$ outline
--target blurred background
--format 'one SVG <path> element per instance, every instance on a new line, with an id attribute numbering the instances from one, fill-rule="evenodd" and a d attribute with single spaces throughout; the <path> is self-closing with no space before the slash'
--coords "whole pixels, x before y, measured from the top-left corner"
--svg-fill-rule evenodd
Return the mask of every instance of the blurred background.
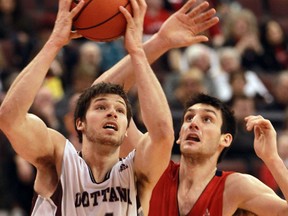
<path id="1" fill-rule="evenodd" d="M 171 50 L 155 62 L 152 66 L 163 87 L 166 94 L 173 114 L 176 140 L 180 129 L 183 104 L 187 98 L 196 93 L 203 92 L 217 97 L 231 106 L 235 112 L 238 124 L 239 130 L 234 143 L 223 162 L 218 165 L 220 169 L 244 172 L 254 175 L 282 196 L 271 174 L 264 164 L 256 156 L 253 147 L 253 134 L 246 132 L 243 119 L 246 115 L 255 114 L 261 114 L 272 122 L 278 133 L 278 148 L 281 156 L 288 167 L 288 27 L 288 0 L 207 0 L 216 10 L 221 22 L 204 33 L 210 38 L 209 42 L 195 45 L 185 48 Z M 59 131 L 69 138 L 78 150 L 82 149 L 74 132 L 73 115 L 75 103 L 79 94 L 84 89 L 90 86 L 95 78 L 111 67 L 127 54 L 123 45 L 123 37 L 111 42 L 99 43 L 82 38 L 73 41 L 63 48 L 51 66 L 49 73 L 32 106 L 30 112 L 36 114 L 45 121 L 47 125 Z M 58 4 L 58 0 L 0 0 L 0 102 L 2 101 L 9 87 L 16 76 L 30 61 L 46 41 L 53 27 L 56 16 Z M 4 134 L 0 130 L 0 216 L 24 216 L 29 215 L 35 175 L 35 170 L 31 165 L 15 154 Z M 158 31 L 164 21 L 184 4 L 186 0 L 146 0 L 148 6 L 144 26 L 144 41 Z M 135 123 L 145 132 L 139 108 L 136 89 L 129 94 L 134 110 Z M 175 142 L 172 152 L 172 160 L 179 160 L 179 148 Z M 197 0 L 199 4 L 203 0 Z"/>

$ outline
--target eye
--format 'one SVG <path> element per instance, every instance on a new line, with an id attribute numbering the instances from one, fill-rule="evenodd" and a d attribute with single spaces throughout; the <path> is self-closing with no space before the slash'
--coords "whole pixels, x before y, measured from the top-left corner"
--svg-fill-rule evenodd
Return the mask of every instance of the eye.
<path id="1" fill-rule="evenodd" d="M 105 106 L 101 105 L 97 105 L 99 106 L 96 106 L 96 110 L 105 110 Z"/>
<path id="2" fill-rule="evenodd" d="M 185 121 L 189 121 L 188 122 L 192 121 L 192 120 L 194 116 L 190 114 L 185 116 Z"/>
<path id="3" fill-rule="evenodd" d="M 203 116 L 203 121 L 207 123 L 208 123 L 212 122 L 212 118 L 209 116 L 205 116 L 204 118 Z"/>
<path id="4" fill-rule="evenodd" d="M 125 110 L 121 108 L 120 108 L 116 110 L 118 111 L 117 112 L 124 114 L 125 114 Z"/>

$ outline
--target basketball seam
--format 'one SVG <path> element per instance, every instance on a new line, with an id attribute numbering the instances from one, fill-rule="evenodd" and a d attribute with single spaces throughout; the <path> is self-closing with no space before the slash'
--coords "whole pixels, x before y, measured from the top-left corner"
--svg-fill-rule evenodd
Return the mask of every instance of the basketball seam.
<path id="1" fill-rule="evenodd" d="M 78 19 L 82 12 L 93 0 L 89 0 L 78 13 L 74 18 L 73 21 L 76 21 Z"/>
<path id="2" fill-rule="evenodd" d="M 106 20 L 102 21 L 102 22 L 92 26 L 86 27 L 76 27 L 76 30 L 86 30 L 88 29 L 97 27 L 111 20 L 115 17 L 119 15 L 121 13 L 120 11 L 118 12 L 112 16 L 110 17 Z M 128 1 L 126 5 L 124 7 L 126 8 L 129 4 L 130 2 Z"/>

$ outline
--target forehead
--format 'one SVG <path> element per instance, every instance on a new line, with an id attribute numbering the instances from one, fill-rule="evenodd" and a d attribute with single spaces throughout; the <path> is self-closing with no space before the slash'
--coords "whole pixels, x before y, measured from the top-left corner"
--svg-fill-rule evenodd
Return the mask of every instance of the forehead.
<path id="1" fill-rule="evenodd" d="M 221 111 L 210 105 L 206 104 L 198 103 L 193 105 L 188 108 L 186 113 L 190 112 L 195 113 L 209 113 L 215 116 L 216 117 L 221 119 Z"/>
<path id="2" fill-rule="evenodd" d="M 116 94 L 99 94 L 101 95 L 97 95 L 94 99 L 93 97 L 92 103 L 111 102 L 109 103 L 118 103 L 123 105 L 126 106 L 126 104 L 123 98 L 120 96 Z"/>

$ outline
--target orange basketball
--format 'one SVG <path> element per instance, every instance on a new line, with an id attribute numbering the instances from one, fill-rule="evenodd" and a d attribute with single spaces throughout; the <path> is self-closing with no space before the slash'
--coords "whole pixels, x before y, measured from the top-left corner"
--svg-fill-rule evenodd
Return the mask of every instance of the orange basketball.
<path id="1" fill-rule="evenodd" d="M 130 13 L 132 9 L 129 0 L 85 0 L 85 4 L 82 9 L 73 20 L 73 26 L 74 30 L 76 30 L 86 38 L 91 40 L 98 41 L 110 41 L 115 39 L 125 34 L 126 28 L 126 19 L 120 11 L 118 6 L 124 6 Z M 72 4 L 73 9 L 76 5 L 78 0 L 74 0 Z"/>

